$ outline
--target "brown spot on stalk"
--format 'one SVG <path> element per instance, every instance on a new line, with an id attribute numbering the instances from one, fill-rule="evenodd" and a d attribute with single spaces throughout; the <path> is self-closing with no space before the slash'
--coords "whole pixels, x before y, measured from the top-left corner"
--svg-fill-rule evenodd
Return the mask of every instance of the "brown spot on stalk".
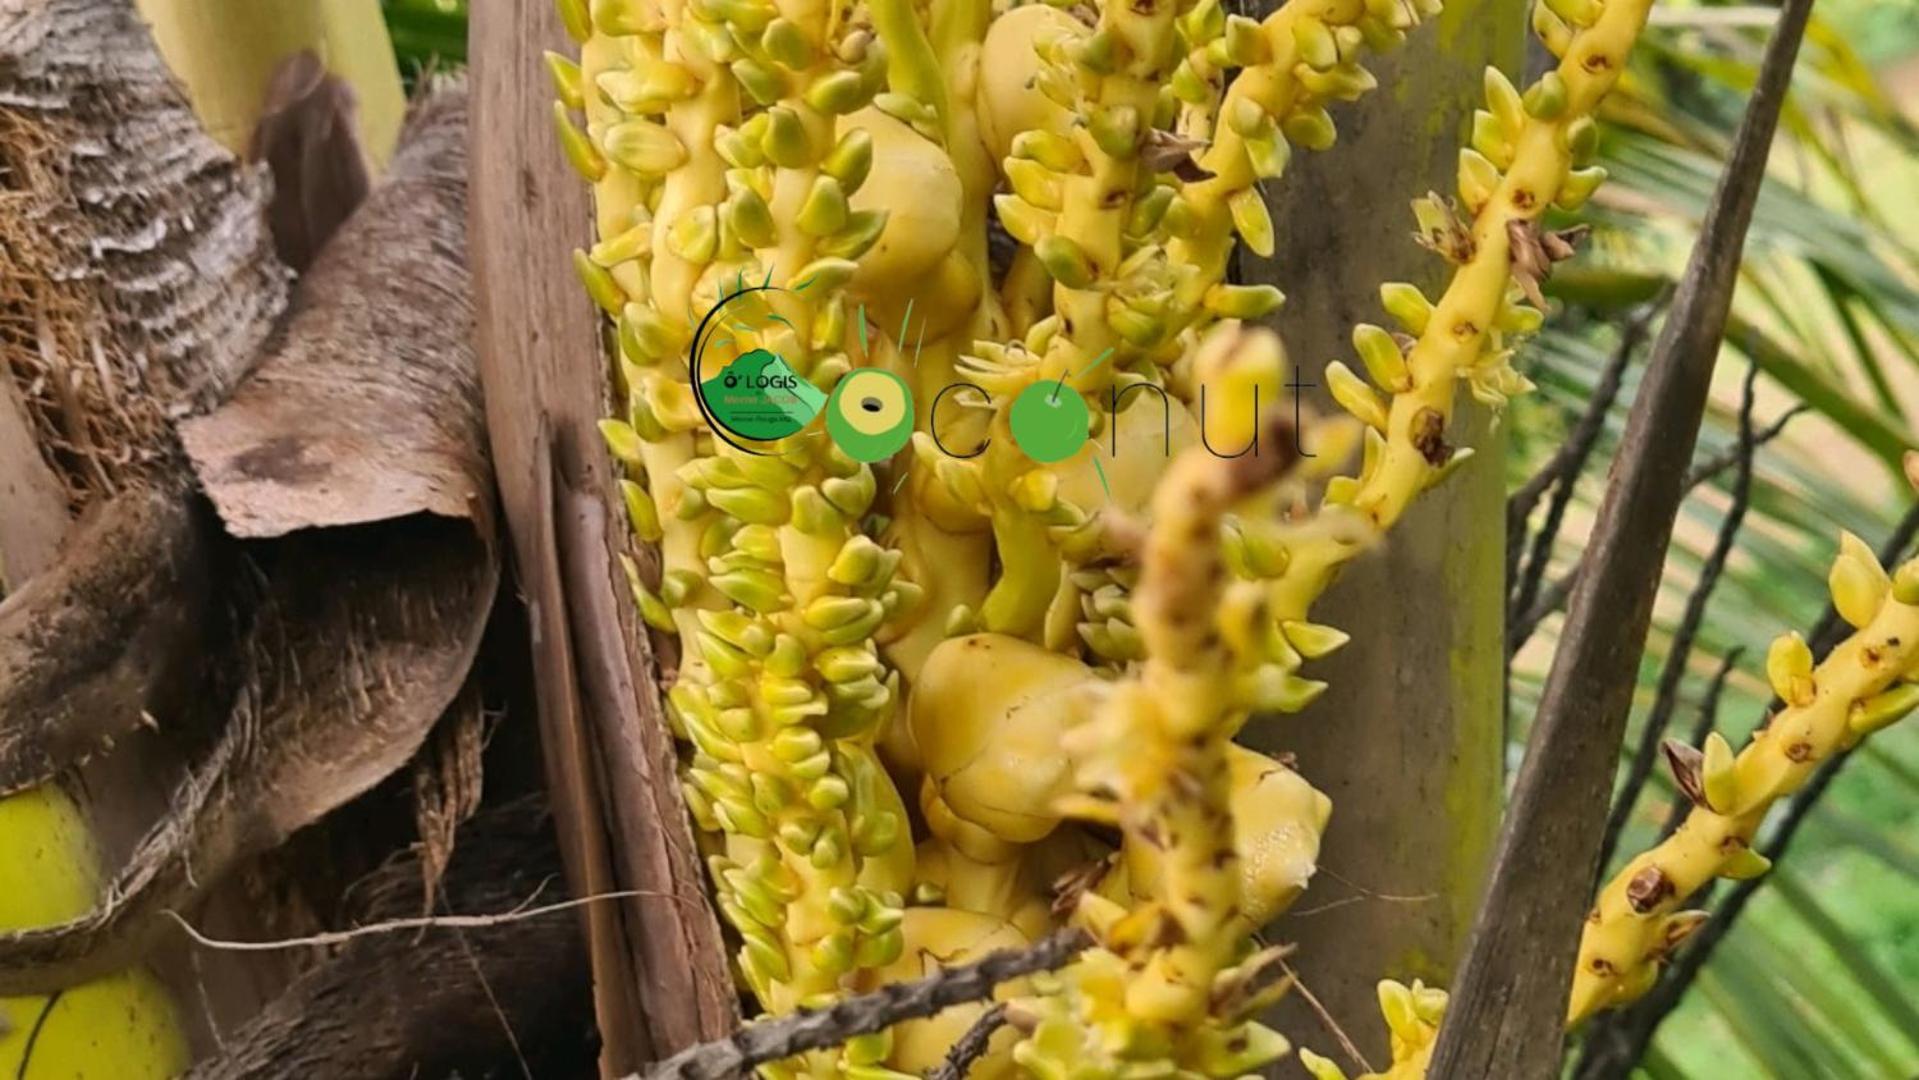
<path id="1" fill-rule="evenodd" d="M 1617 974 L 1617 967 L 1604 957 L 1595 957 L 1590 961 L 1588 966 L 1590 971 L 1597 976 L 1604 978 L 1611 978 Z"/>
<path id="2" fill-rule="evenodd" d="M 1529 211 L 1537 206 L 1537 199 L 1534 193 L 1529 189 L 1521 187 L 1513 190 L 1510 197 L 1511 204 L 1517 209 L 1524 211 Z"/>
<path id="3" fill-rule="evenodd" d="M 1437 409 L 1426 407 L 1414 416 L 1411 432 L 1411 439 L 1414 446 L 1429 465 L 1436 468 L 1445 464 L 1453 455 L 1455 449 L 1444 440 L 1445 418 Z"/>
<path id="4" fill-rule="evenodd" d="M 1166 949 L 1186 944 L 1191 939 L 1183 926 L 1169 914 L 1163 912 L 1150 943 L 1153 948 Z"/>
<path id="5" fill-rule="evenodd" d="M 1628 903 L 1637 914 L 1647 914 L 1676 892 L 1676 888 L 1668 876 L 1656 866 L 1649 866 L 1634 876 L 1627 885 L 1626 896 Z"/>
<path id="6" fill-rule="evenodd" d="M 1809 742 L 1799 741 L 1789 744 L 1784 751 L 1788 759 L 1796 763 L 1803 763 L 1811 759 L 1813 755 L 1813 748 Z"/>
<path id="7" fill-rule="evenodd" d="M 1596 52 L 1589 55 L 1582 60 L 1581 65 L 1586 71 L 1596 74 L 1610 69 L 1613 65 L 1612 59 L 1603 53 Z"/>

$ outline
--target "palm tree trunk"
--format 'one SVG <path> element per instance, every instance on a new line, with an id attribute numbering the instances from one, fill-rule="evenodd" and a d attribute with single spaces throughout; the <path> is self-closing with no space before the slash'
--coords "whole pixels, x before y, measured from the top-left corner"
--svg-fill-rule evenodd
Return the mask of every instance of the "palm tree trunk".
<path id="1" fill-rule="evenodd" d="M 1321 602 L 1317 612 L 1370 647 L 1337 654 L 1308 673 L 1332 685 L 1305 713 L 1252 724 L 1247 740 L 1269 751 L 1297 753 L 1300 771 L 1331 797 L 1334 808 L 1314 885 L 1272 932 L 1301 946 L 1297 966 L 1304 983 L 1375 1063 L 1388 1060 L 1373 988 L 1381 977 L 1447 983 L 1477 905 L 1499 818 L 1503 751 L 1503 483 L 1500 442 L 1486 411 L 1466 404 L 1450 441 L 1478 448 L 1478 457 L 1416 503 L 1381 549 L 1357 561 Z M 1409 201 L 1430 191 L 1452 192 L 1457 159 L 1489 63 L 1517 72 L 1527 9 L 1519 0 L 1461 0 L 1377 66 L 1381 91 L 1335 113 L 1340 142 L 1325 153 L 1296 153 L 1288 171 L 1268 192 L 1280 253 L 1270 261 L 1241 256 L 1244 279 L 1274 283 L 1289 297 L 1274 319 L 1306 384 L 1333 358 L 1351 361 L 1350 329 L 1358 322 L 1387 323 L 1376 296 L 1382 281 L 1410 281 L 1434 292 L 1446 266 L 1413 242 Z M 1327 1050 L 1332 1043 L 1299 994 L 1282 1004 L 1282 1030 L 1295 1041 Z M 1322 387 L 1297 389 L 1324 411 L 1331 404 Z"/>

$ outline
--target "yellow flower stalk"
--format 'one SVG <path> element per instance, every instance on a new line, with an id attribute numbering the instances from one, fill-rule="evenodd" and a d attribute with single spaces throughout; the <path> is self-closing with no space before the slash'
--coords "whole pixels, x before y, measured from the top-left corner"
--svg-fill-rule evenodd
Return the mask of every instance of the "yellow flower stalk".
<path id="1" fill-rule="evenodd" d="M 1784 705 L 1736 755 L 1721 734 L 1711 733 L 1699 749 L 1669 740 L 1666 759 L 1693 808 L 1677 832 L 1627 864 L 1601 889 L 1583 932 L 1568 1008 L 1567 1025 L 1574 1028 L 1600 1011 L 1628 1005 L 1650 991 L 1672 952 L 1705 924 L 1707 912 L 1684 910 L 1685 902 L 1713 879 L 1744 880 L 1765 873 L 1770 863 L 1753 849 L 1754 840 L 1773 804 L 1799 790 L 1827 760 L 1910 713 L 1919 703 L 1919 562 L 1912 560 L 1890 576 L 1860 538 L 1845 532 L 1828 580 L 1835 610 L 1856 630 L 1816 666 L 1809 648 L 1796 632 L 1776 639 L 1766 658 L 1768 682 Z M 1375 1077 L 1408 1080 L 1423 1077 L 1447 998 L 1443 991 L 1415 986 L 1409 999 L 1390 982 L 1381 984 L 1381 1005 L 1393 1034 L 1394 1066 Z M 1328 1059 L 1302 1049 L 1301 1058 L 1317 1080 L 1345 1080 L 1345 1074 Z"/>
<path id="2" fill-rule="evenodd" d="M 1269 614 L 1280 632 L 1269 636 L 1269 662 L 1259 676 L 1266 709 L 1294 712 L 1311 702 L 1325 685 L 1296 674 L 1302 663 L 1342 646 L 1345 635 L 1307 620 L 1311 606 L 1344 565 L 1396 522 L 1413 499 L 1471 456 L 1444 438 L 1455 407 L 1456 382 L 1466 381 L 1477 398 L 1495 407 L 1529 387 L 1509 364 L 1512 344 L 1538 327 L 1544 313 L 1525 302 L 1555 260 L 1570 252 L 1566 239 L 1541 233 L 1536 222 L 1550 204 L 1577 209 L 1604 176 L 1593 164 L 1596 106 L 1614 82 L 1650 8 L 1650 0 L 1612 0 L 1582 8 L 1583 25 L 1566 24 L 1544 7 L 1536 20 L 1563 61 L 1523 94 L 1495 69 L 1486 71 L 1487 108 L 1475 115 L 1474 147 L 1461 151 L 1459 193 L 1469 217 L 1460 221 L 1449 203 L 1432 196 L 1415 204 L 1421 241 L 1457 265 L 1452 281 L 1436 304 L 1409 283 L 1383 286 L 1381 302 L 1411 341 L 1373 324 L 1356 327 L 1354 339 L 1364 377 L 1340 362 L 1329 366 L 1326 379 L 1335 398 L 1365 428 L 1363 464 L 1358 476 L 1333 478 L 1313 527 L 1241 521 L 1228 534 L 1229 557 L 1238 573 L 1270 581 Z M 1321 70 L 1301 56 L 1323 61 L 1325 70 L 1358 71 L 1350 56 L 1362 41 L 1392 42 L 1424 11 L 1398 4 L 1376 14 L 1367 4 L 1286 4 L 1263 25 L 1276 61 L 1244 72 L 1224 94 L 1223 116 L 1257 106 L 1291 117 L 1324 99 L 1280 74 Z M 1201 207 L 1230 204 L 1238 190 L 1253 197 L 1262 134 L 1250 138 L 1227 125 L 1199 161 L 1213 176 L 1184 188 L 1175 205 Z M 1085 581 L 1087 621 L 1080 626 L 1097 654 L 1120 663 L 1138 656 L 1137 636 L 1126 612 L 1123 582 L 1097 576 Z M 1208 251 L 1230 241 L 1229 215 L 1197 213 L 1198 225 L 1169 233 L 1168 258 L 1185 267 L 1225 264 Z M 1318 130 L 1316 122 L 1294 122 L 1295 133 Z M 1258 228 L 1240 233 L 1257 250 Z"/>
<path id="3" fill-rule="evenodd" d="M 1451 204 L 1432 195 L 1416 204 L 1421 243 L 1457 265 L 1451 281 L 1436 304 L 1410 283 L 1389 283 L 1381 289 L 1381 304 L 1411 339 L 1410 343 L 1383 328 L 1361 324 L 1353 338 L 1365 377 L 1337 362 L 1327 372 L 1328 387 L 1341 406 L 1367 425 L 1364 461 L 1359 476 L 1334 480 L 1327 493 L 1328 511 L 1349 508 L 1359 520 L 1352 534 L 1321 534 L 1288 549 L 1280 572 L 1271 577 L 1271 607 L 1280 618 L 1300 618 L 1331 583 L 1339 568 L 1364 548 L 1354 537 L 1391 527 L 1418 493 L 1433 485 L 1471 453 L 1449 446 L 1444 437 L 1453 412 L 1456 381 L 1466 380 L 1476 398 L 1495 407 L 1531 385 L 1511 367 L 1508 338 L 1536 330 L 1544 311 L 1523 301 L 1537 298 L 1539 279 L 1571 251 L 1568 239 L 1541 234 L 1537 222 L 1549 204 L 1572 210 L 1584 204 L 1606 174 L 1590 161 L 1596 149 L 1596 109 L 1617 79 L 1650 11 L 1651 0 L 1602 0 L 1577 6 L 1576 11 L 1542 1 L 1534 9 L 1534 28 L 1560 63 L 1522 92 L 1494 67 L 1485 72 L 1486 108 L 1475 113 L 1472 146 L 1461 151 L 1457 191 L 1470 219 L 1461 222 Z M 1393 1034 L 1394 1064 L 1380 1077 L 1423 1077 L 1446 994 L 1417 984 L 1413 993 L 1390 981 L 1380 984 L 1381 1005 Z M 1328 1059 L 1302 1050 L 1302 1060 L 1319 1080 L 1344 1080 L 1344 1073 Z"/>
<path id="4" fill-rule="evenodd" d="M 686 769 L 688 803 L 698 825 L 718 838 L 710 858 L 721 908 L 741 937 L 740 974 L 770 1012 L 828 1001 L 854 972 L 891 964 L 903 951 L 900 904 L 913 879 L 906 811 L 873 746 L 899 690 L 874 640 L 880 625 L 916 603 L 916 590 L 894 576 L 900 558 L 867 535 L 864 522 L 878 491 L 873 469 L 818 440 L 792 439 L 771 454 L 750 453 L 715 439 L 695 402 L 686 359 L 703 312 L 725 307 L 727 332 L 772 350 L 802 375 L 827 386 L 852 365 L 845 289 L 885 226 L 886 210 L 857 210 L 850 201 L 873 172 L 874 129 L 895 122 L 866 108 L 890 74 L 871 27 L 846 23 L 833 5 L 736 2 L 662 6 L 638 0 L 562 0 L 562 12 L 581 46 L 580 63 L 552 58 L 562 145 L 595 188 L 599 244 L 575 258 L 587 290 L 616 320 L 627 417 L 603 424 L 610 448 L 635 474 L 623 489 L 639 538 L 660 543 L 664 571 L 656 589 L 632 574 L 636 600 L 648 624 L 681 635 L 681 669 L 668 698 L 674 722 L 693 747 Z M 819 1060 L 768 1068 L 773 1075 L 870 1067 L 886 1050 L 871 1039 Z M 569 112 L 584 107 L 583 133 Z"/>
<path id="5" fill-rule="evenodd" d="M 1139 275 L 1143 268 L 1127 237 L 1137 197 L 1152 189 L 1156 169 L 1146 160 L 1165 76 L 1176 52 L 1176 4 L 1103 4 L 1092 27 L 1065 13 L 1020 15 L 1018 21 L 1036 20 L 1037 36 L 989 35 L 989 41 L 1010 63 L 989 54 L 987 78 L 1003 82 L 1030 67 L 1032 87 L 988 94 L 987 127 L 998 133 L 1014 132 L 1022 111 L 1045 126 L 1012 133 L 1001 169 L 1012 192 L 995 197 L 999 220 L 1051 279 L 1051 314 L 1035 323 L 1017 348 L 996 341 L 976 341 L 961 370 L 1002 397 L 996 418 L 1028 384 L 1072 378 L 1076 390 L 1098 394 L 1120 370 L 1165 340 L 1165 327 L 1154 319 Z M 1083 523 L 1086 509 L 1058 500 L 1055 480 L 1033 465 L 998 422 L 994 444 L 964 486 L 976 486 L 979 497 L 965 500 L 991 522 L 1004 568 L 977 614 L 984 630 L 1039 640 L 1061 584 L 1062 568 L 1049 527 Z M 1021 52 L 1037 53 L 1038 65 L 1022 63 Z"/>
<path id="6" fill-rule="evenodd" d="M 1168 253 L 1174 262 L 1200 269 L 1182 291 L 1180 306 L 1189 310 L 1205 301 L 1223 279 L 1235 233 L 1256 255 L 1271 256 L 1274 244 L 1271 220 L 1255 183 L 1282 174 L 1294 143 L 1316 150 L 1332 146 L 1337 134 L 1324 106 L 1331 100 L 1353 100 L 1374 86 L 1376 80 L 1357 62 L 1361 48 L 1388 49 L 1442 6 L 1435 0 L 1298 0 L 1281 5 L 1260 24 L 1235 15 L 1221 20 L 1219 35 L 1188 58 L 1174 78 L 1173 89 L 1188 109 L 1184 122 L 1195 138 L 1211 130 L 1213 140 L 1196 162 L 1210 176 L 1186 187 L 1181 194 Z M 1232 66 L 1245 68 L 1224 93 L 1215 117 L 1204 109 L 1220 70 Z M 1188 18 L 1197 23 L 1220 19 L 1203 4 Z"/>
<path id="7" fill-rule="evenodd" d="M 1561 62 L 1522 93 L 1497 68 L 1486 69 L 1486 108 L 1475 115 L 1473 146 L 1461 151 L 1458 192 L 1468 218 L 1459 221 L 1448 203 L 1431 196 L 1416 205 L 1422 242 L 1457 265 L 1451 281 L 1435 304 L 1410 284 L 1390 283 L 1381 288 L 1381 303 L 1413 340 L 1410 347 L 1384 328 L 1362 324 L 1353 335 L 1364 376 L 1337 362 L 1327 370 L 1327 384 L 1339 404 L 1369 427 L 1361 473 L 1328 488 L 1328 502 L 1351 510 L 1361 530 L 1390 528 L 1414 498 L 1469 455 L 1446 442 L 1458 380 L 1467 382 L 1476 398 L 1495 406 L 1530 386 L 1510 365 L 1510 339 L 1538 328 L 1543 312 L 1524 301 L 1551 266 L 1551 251 L 1536 222 L 1550 204 L 1576 210 L 1604 177 L 1604 169 L 1590 163 L 1596 147 L 1595 108 L 1614 84 L 1648 15 L 1652 0 L 1604 0 L 1579 6 L 1583 25 L 1566 24 L 1543 2 L 1534 19 Z M 1362 545 L 1328 534 L 1290 548 L 1284 569 L 1272 582 L 1272 607 L 1279 617 L 1299 619 Z"/>
<path id="8" fill-rule="evenodd" d="M 986 0 L 952 0 L 934 9 L 924 34 L 909 10 L 896 11 L 891 35 L 910 39 L 909 52 L 937 64 L 939 78 L 915 76 L 935 102 L 933 122 L 920 124 L 933 133 L 898 127 L 895 152 L 881 152 L 886 174 L 861 190 L 855 205 L 891 214 L 879 247 L 917 243 L 926 253 L 920 271 L 893 270 L 872 256 L 862 259 L 854 291 L 871 310 L 880 334 L 897 325 L 894 369 L 911 387 L 916 398 L 915 431 L 932 436 L 934 405 L 943 389 L 954 382 L 960 357 L 973 339 L 1004 335 L 1007 321 L 993 284 L 987 245 L 987 213 L 999 174 L 987 145 L 983 56 L 992 10 Z M 948 614 L 956 610 L 977 610 L 988 592 L 993 545 L 988 525 L 954 503 L 929 464 L 914 460 L 903 486 L 885 500 L 892 519 L 882 539 L 902 553 L 901 574 L 924 590 L 925 600 L 881 631 L 887 657 L 910 686 L 935 645 L 946 637 Z M 919 762 L 904 725 L 895 725 L 885 743 L 889 765 L 911 772 Z M 970 447 L 974 420 L 947 421 L 940 430 Z"/>
<path id="9" fill-rule="evenodd" d="M 1548 36 L 1567 60 L 1523 97 L 1495 71 L 1460 177 L 1466 224 L 1435 199 L 1417 205 L 1422 237 L 1460 267 L 1436 306 L 1407 285 L 1382 294 L 1416 344 L 1369 326 L 1354 336 L 1371 382 L 1336 364 L 1328 381 L 1353 417 L 1314 429 L 1324 466 L 1366 435 L 1360 475 L 1332 479 L 1318 515 L 1280 514 L 1276 483 L 1294 448 L 1291 431 L 1262 430 L 1257 415 L 1283 398 L 1278 339 L 1238 325 L 1278 307 L 1277 291 L 1224 282 L 1234 237 L 1269 254 L 1272 229 L 1255 183 L 1283 171 L 1291 144 L 1325 147 L 1334 137 L 1324 106 L 1371 89 L 1361 52 L 1392 46 L 1438 8 L 1429 0 L 1292 0 L 1262 22 L 1227 15 L 1218 1 L 1004 9 L 976 0 L 869 0 L 842 8 L 803 0 L 559 0 L 581 56 L 551 57 L 561 149 L 595 188 L 598 244 L 575 258 L 586 290 L 617 323 L 619 416 L 603 424 L 637 536 L 661 549 L 657 584 L 630 567 L 640 615 L 681 642 L 670 716 L 687 745 L 687 799 L 710 851 L 719 904 L 741 937 L 740 974 L 768 1012 L 785 1012 L 1052 930 L 1057 881 L 1101 946 L 1021 1000 L 1020 1065 L 1043 1077 L 1108 1065 L 1234 1076 L 1284 1052 L 1286 1042 L 1249 1019 L 1277 991 L 1277 953 L 1249 943 L 1310 879 L 1330 805 L 1286 764 L 1235 746 L 1232 736 L 1254 711 L 1298 711 L 1324 687 L 1297 672 L 1347 639 L 1305 615 L 1338 568 L 1395 522 L 1411 499 L 1465 459 L 1443 440 L 1459 378 L 1493 404 L 1526 386 L 1505 361 L 1507 346 L 1541 319 L 1523 300 L 1566 244 L 1533 225 L 1547 204 L 1577 205 L 1590 191 L 1591 113 L 1645 15 L 1646 0 L 1610 0 Z M 807 430 L 751 450 L 714 431 L 693 387 L 702 313 L 719 308 L 734 352 L 767 347 L 824 394 L 865 367 L 895 374 L 914 395 L 911 452 L 867 465 Z M 957 1011 L 768 1072 L 867 1076 L 924 1068 L 965 1018 Z M 1086 439 L 1068 423 L 1059 453 L 1021 443 L 1020 395 L 1050 385 L 1084 403 Z M 988 258 L 988 207 L 1019 246 L 1007 268 Z M 1015 1067 L 1002 1043 L 979 1066 L 992 1075 Z M 1118 827 L 1118 850 L 1075 818 Z M 917 850 L 900 790 L 917 800 Z"/>
<path id="10" fill-rule="evenodd" d="M 1016 1050 L 1016 1060 L 1039 1077 L 1116 1073 L 1128 1065 L 1161 1067 L 1201 1076 L 1239 1076 L 1286 1052 L 1286 1041 L 1248 1017 L 1270 992 L 1255 977 L 1277 958 L 1272 950 L 1248 955 L 1229 761 L 1231 738 L 1247 709 L 1238 677 L 1258 616 L 1259 590 L 1233 586 L 1219 539 L 1227 515 L 1271 488 L 1292 459 L 1289 440 L 1284 451 L 1225 459 L 1198 449 L 1182 454 L 1157 489 L 1134 610 L 1147 657 L 1136 672 L 1105 690 L 1093 719 L 1070 732 L 1065 743 L 1079 761 L 1080 811 L 1117 823 L 1129 848 L 1151 852 L 1157 868 L 1129 911 L 1092 892 L 1079 897 L 1079 916 L 1093 927 L 1101 945 L 1060 976 L 1061 992 L 1030 1003 L 1032 1036 Z M 1277 337 L 1228 324 L 1215 333 L 1195 363 L 1229 402 L 1249 404 L 1252 387 L 1277 377 L 1282 360 Z M 1239 409 L 1239 434 L 1250 439 L 1256 418 Z"/>
<path id="11" fill-rule="evenodd" d="M 1116 424 L 1103 395 L 1108 388 L 1162 382 L 1212 320 L 1268 315 L 1282 299 L 1272 287 L 1225 285 L 1223 277 L 1235 227 L 1259 254 L 1271 253 L 1271 227 L 1254 182 L 1283 170 L 1289 137 L 1328 146 L 1331 130 L 1320 104 L 1332 97 L 1355 98 L 1374 84 L 1355 59 L 1363 42 L 1394 43 L 1424 10 L 1398 3 L 1313 5 L 1308 17 L 1289 3 L 1263 24 L 1227 14 L 1215 0 L 1190 6 L 1103 4 L 1093 26 L 1048 7 L 1015 8 L 989 32 L 984 124 L 1007 151 L 1001 167 L 1012 190 L 996 198 L 1000 220 L 1033 258 L 1014 265 L 1005 299 L 1008 311 L 1040 313 L 1030 272 L 1035 264 L 1052 279 L 1049 314 L 1015 321 L 1020 341 L 977 341 L 961 370 L 1006 402 L 1032 383 L 1067 380 L 1094 399 L 1097 426 Z M 1003 424 L 994 425 L 995 443 L 979 463 L 946 463 L 954 496 L 991 521 L 1003 557 L 1016 551 L 979 614 L 979 626 L 1060 646 L 1062 618 L 1077 598 L 1087 610 L 1077 633 L 1099 656 L 1116 665 L 1138 657 L 1137 639 L 1115 600 L 1097 604 L 1093 594 L 1126 590 L 1130 583 L 1082 566 L 1101 546 L 1097 496 L 1076 498 L 1063 468 L 1037 470 L 1016 451 Z M 1248 67 L 1223 96 L 1228 122 L 1210 148 L 1187 138 L 1213 130 L 1222 70 Z M 1141 505 L 1156 473 L 1131 489 Z M 1175 386 L 1186 408 L 1194 408 L 1192 388 Z"/>
<path id="12" fill-rule="evenodd" d="M 1798 790 L 1824 761 L 1909 713 L 1919 700 L 1919 600 L 1919 559 L 1888 576 L 1871 550 L 1856 537 L 1846 533 L 1829 579 L 1835 608 L 1856 630 L 1816 666 L 1805 642 L 1793 633 L 1777 639 L 1767 657 L 1767 674 L 1775 694 L 1785 703 L 1738 754 L 1715 732 L 1698 751 L 1670 745 L 1668 756 L 1679 785 L 1695 806 L 1679 829 L 1663 842 L 1632 860 L 1601 890 L 1582 937 L 1568 1014 L 1568 1024 L 1577 1024 L 1598 1011 L 1630 1003 L 1650 989 L 1670 951 L 1701 926 L 1705 913 L 1681 910 L 1686 900 L 1715 877 L 1738 880 L 1763 874 L 1770 864 L 1751 847 L 1771 805 Z"/>

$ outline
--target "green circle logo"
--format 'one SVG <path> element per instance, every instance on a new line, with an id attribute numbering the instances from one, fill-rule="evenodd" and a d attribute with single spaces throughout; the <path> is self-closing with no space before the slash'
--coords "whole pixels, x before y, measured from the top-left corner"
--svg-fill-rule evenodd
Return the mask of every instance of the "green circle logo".
<path id="1" fill-rule="evenodd" d="M 1029 458 L 1042 463 L 1057 462 L 1073 456 L 1089 439 L 1090 413 L 1084 398 L 1076 391 L 1061 383 L 1041 382 L 1026 387 L 1015 400 L 1009 413 L 1009 423 L 1014 441 Z"/>
<path id="2" fill-rule="evenodd" d="M 829 435 L 837 446 L 854 460 L 870 464 L 889 458 L 905 446 L 912 436 L 914 420 L 911 392 L 899 376 L 880 369 L 862 368 L 846 373 L 835 386 L 826 406 L 826 422 Z"/>

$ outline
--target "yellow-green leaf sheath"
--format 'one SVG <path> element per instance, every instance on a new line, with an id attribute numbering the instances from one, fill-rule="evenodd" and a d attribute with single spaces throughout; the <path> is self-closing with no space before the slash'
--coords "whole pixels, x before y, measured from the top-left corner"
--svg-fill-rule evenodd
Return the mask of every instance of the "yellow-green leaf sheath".
<path id="1" fill-rule="evenodd" d="M 157 1080 L 178 1075 L 191 1060 L 185 1038 L 169 996 L 148 973 L 136 970 L 72 988 L 54 997 L 0 998 L 0 1075 L 73 1077 L 85 1080 Z M 96 851 L 83 813 L 58 786 L 49 785 L 0 800 L 0 929 L 11 930 L 48 926 L 81 916 L 94 909 L 102 885 Z M 31 1067 L 25 1056 L 31 1044 Z"/>
<path id="2" fill-rule="evenodd" d="M 209 135 L 236 154 L 245 153 L 267 101 L 265 90 L 279 65 L 289 57 L 306 50 L 323 60 L 328 70 L 352 88 L 355 104 L 353 127 L 374 169 L 383 169 L 394 152 L 407 110 L 406 94 L 385 19 L 374 0 L 311 4 L 296 0 L 243 0 L 215 3 L 204 0 L 141 0 L 135 5 Z"/>

